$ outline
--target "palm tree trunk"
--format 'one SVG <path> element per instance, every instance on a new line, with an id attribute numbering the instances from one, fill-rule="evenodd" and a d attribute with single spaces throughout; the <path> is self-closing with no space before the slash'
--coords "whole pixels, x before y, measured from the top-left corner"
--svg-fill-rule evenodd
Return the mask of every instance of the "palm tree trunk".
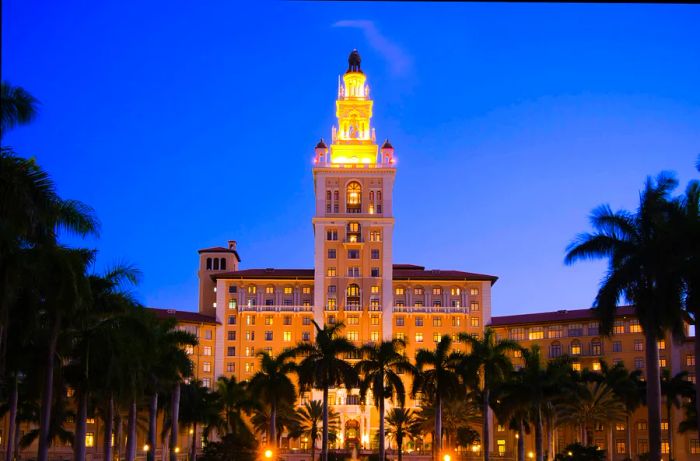
<path id="1" fill-rule="evenodd" d="M 76 390 L 77 404 L 77 411 L 73 447 L 74 457 L 74 461 L 85 461 L 86 447 L 86 430 L 87 404 L 88 396 L 86 391 L 82 385 Z"/>
<path id="2" fill-rule="evenodd" d="M 171 432 L 169 452 L 170 461 L 177 461 L 177 455 L 176 450 L 178 442 L 178 431 L 179 413 L 180 391 L 180 384 L 179 382 L 175 384 L 172 394 L 171 403 Z"/>
<path id="3" fill-rule="evenodd" d="M 60 315 L 54 320 L 49 341 L 49 346 L 47 352 L 42 396 L 41 401 L 39 438 L 37 461 L 48 461 L 48 452 L 50 443 L 49 434 L 51 418 L 51 409 L 53 401 L 54 364 L 57 346 L 57 342 L 61 326 L 61 320 Z"/>
<path id="4" fill-rule="evenodd" d="M 397 433 L 396 442 L 397 440 L 397 443 L 398 461 L 403 461 L 402 456 L 403 436 L 399 433 Z"/>
<path id="5" fill-rule="evenodd" d="M 126 461 L 134 461 L 136 454 L 136 448 L 137 442 L 136 438 L 137 434 L 136 421 L 137 416 L 136 401 L 132 399 L 129 409 L 127 428 L 127 436 L 126 457 Z"/>
<path id="6" fill-rule="evenodd" d="M 165 431 L 162 437 L 161 442 L 162 447 L 161 454 L 161 461 L 167 461 L 168 459 L 168 446 L 169 448 L 168 439 L 168 433 L 169 432 Z"/>
<path id="7" fill-rule="evenodd" d="M 648 424 L 649 438 L 649 461 L 661 461 L 661 435 L 660 422 L 661 424 L 660 409 L 661 394 L 660 387 L 659 358 L 657 340 L 653 333 L 653 327 L 645 330 L 645 348 L 647 375 L 647 387 L 646 391 L 647 395 Z"/>
<path id="8" fill-rule="evenodd" d="M 315 461 L 315 447 L 316 449 L 315 442 L 315 438 L 312 438 L 311 443 L 311 461 Z"/>
<path id="9" fill-rule="evenodd" d="M 435 413 L 435 431 L 433 443 L 435 452 L 434 454 L 435 458 L 438 458 L 442 449 L 442 402 L 438 392 L 436 392 Z"/>
<path id="10" fill-rule="evenodd" d="M 122 417 L 120 411 L 117 411 L 116 416 L 116 428 L 115 445 L 117 448 L 117 460 L 121 461 L 122 457 L 122 453 L 123 443 L 122 444 L 123 436 L 123 422 Z"/>
<path id="11" fill-rule="evenodd" d="M 112 453 L 112 434 L 113 430 L 114 408 L 114 399 L 111 393 L 107 403 L 106 414 L 104 420 L 105 425 L 104 428 L 104 432 L 103 451 L 104 457 L 103 461 L 112 461 L 113 456 Z"/>
<path id="12" fill-rule="evenodd" d="M 276 406 L 274 401 L 272 401 L 270 409 L 270 426 L 269 431 L 270 435 L 268 443 L 272 446 L 276 446 L 277 442 L 276 427 Z"/>
<path id="13" fill-rule="evenodd" d="M 696 377 L 700 376 L 700 342 L 698 339 L 697 324 L 696 329 L 694 344 L 694 357 L 695 361 L 694 368 Z M 697 420 L 697 429 L 700 434 L 700 385 L 696 385 L 696 415 L 698 415 Z M 698 320 L 700 313 L 700 306 L 696 306 L 696 309 L 694 318 Z"/>
<path id="14" fill-rule="evenodd" d="M 328 461 L 328 386 L 324 384 L 323 391 L 323 414 L 322 437 L 322 455 L 323 461 Z"/>
<path id="15" fill-rule="evenodd" d="M 517 450 L 517 461 L 525 461 L 525 443 L 524 438 L 525 434 L 524 427 L 524 423 L 521 418 L 518 429 Z"/>
<path id="16" fill-rule="evenodd" d="M 190 453 L 190 461 L 196 461 L 196 450 L 197 428 L 197 424 L 195 421 L 193 424 L 193 430 L 191 442 Z"/>
<path id="17" fill-rule="evenodd" d="M 537 410 L 535 426 L 535 443 L 536 457 L 536 461 L 543 461 L 543 425 L 541 412 L 541 408 L 538 407 Z"/>
<path id="18" fill-rule="evenodd" d="M 18 396 L 18 379 L 16 375 L 12 378 L 12 386 L 9 398 L 9 418 L 5 461 L 12 461 L 14 456 L 15 444 L 14 446 L 15 438 L 15 433 L 17 430 L 17 418 Z"/>
<path id="19" fill-rule="evenodd" d="M 628 413 L 627 412 L 626 419 L 626 432 L 627 446 L 627 450 L 628 458 L 630 459 L 634 459 L 633 454 L 631 436 L 630 418 L 630 414 Z"/>
<path id="20" fill-rule="evenodd" d="M 382 391 L 382 395 L 378 396 L 379 402 L 379 419 L 380 417 L 379 426 L 379 461 L 385 461 L 386 457 L 385 440 L 385 420 L 384 422 L 385 404 L 383 395 Z"/>
<path id="21" fill-rule="evenodd" d="M 151 396 L 149 404 L 149 420 L 148 441 L 149 449 L 147 452 L 147 461 L 155 461 L 156 449 L 157 418 L 158 410 L 158 393 L 154 392 Z"/>
<path id="22" fill-rule="evenodd" d="M 488 414 L 489 410 L 489 390 L 484 386 L 483 394 L 482 409 L 482 443 L 483 457 L 484 461 L 489 461 L 489 443 L 490 439 L 489 428 Z"/>

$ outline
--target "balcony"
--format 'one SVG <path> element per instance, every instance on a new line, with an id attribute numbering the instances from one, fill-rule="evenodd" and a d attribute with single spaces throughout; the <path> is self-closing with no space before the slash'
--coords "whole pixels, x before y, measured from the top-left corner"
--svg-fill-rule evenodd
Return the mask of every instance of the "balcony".
<path id="1" fill-rule="evenodd" d="M 469 309 L 466 307 L 436 306 L 393 306 L 393 312 L 398 313 L 458 313 L 465 314 L 469 312 Z"/>
<path id="2" fill-rule="evenodd" d="M 241 306 L 239 310 L 243 312 L 313 312 L 313 306 L 295 305 L 245 305 Z"/>

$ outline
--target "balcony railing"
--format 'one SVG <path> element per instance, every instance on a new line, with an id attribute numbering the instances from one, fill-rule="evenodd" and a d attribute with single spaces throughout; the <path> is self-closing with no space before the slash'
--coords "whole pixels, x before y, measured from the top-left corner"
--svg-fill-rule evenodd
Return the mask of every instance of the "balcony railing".
<path id="1" fill-rule="evenodd" d="M 469 309 L 463 306 L 459 307 L 445 306 L 393 306 L 393 312 L 402 313 L 468 313 Z"/>
<path id="2" fill-rule="evenodd" d="M 244 305 L 240 307 L 240 311 L 257 312 L 313 312 L 313 306 L 295 305 Z"/>

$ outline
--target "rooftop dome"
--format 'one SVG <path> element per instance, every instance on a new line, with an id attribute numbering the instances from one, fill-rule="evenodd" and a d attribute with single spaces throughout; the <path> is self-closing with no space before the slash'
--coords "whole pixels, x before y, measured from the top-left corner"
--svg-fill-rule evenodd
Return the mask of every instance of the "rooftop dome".
<path id="1" fill-rule="evenodd" d="M 357 49 L 353 49 L 348 58 L 348 62 L 349 66 L 347 72 L 362 72 L 360 65 L 361 65 L 361 58 L 359 53 Z"/>
<path id="2" fill-rule="evenodd" d="M 327 148 L 327 146 L 324 141 L 322 137 L 316 146 L 316 148 Z"/>

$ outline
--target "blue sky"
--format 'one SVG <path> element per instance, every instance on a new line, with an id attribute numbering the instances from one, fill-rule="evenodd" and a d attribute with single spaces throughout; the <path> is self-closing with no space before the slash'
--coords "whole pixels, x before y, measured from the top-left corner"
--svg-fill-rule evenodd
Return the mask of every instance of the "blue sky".
<path id="1" fill-rule="evenodd" d="M 374 125 L 380 138 L 390 137 L 399 159 L 395 196 L 394 261 L 499 275 L 493 293 L 494 315 L 590 306 L 605 267 L 602 262 L 563 266 L 564 247 L 577 233 L 588 229 L 589 211 L 603 202 L 615 208 L 633 208 L 646 175 L 675 170 L 682 184 L 697 176 L 693 166 L 700 150 L 700 8 L 692 5 L 505 4 L 292 2 L 44 2 L 11 0 L 3 2 L 2 78 L 31 91 L 42 103 L 40 116 L 34 124 L 15 130 L 3 140 L 25 156 L 33 155 L 52 174 L 63 197 L 82 199 L 95 208 L 102 224 L 101 238 L 82 243 L 100 249 L 99 267 L 127 260 L 145 273 L 137 292 L 147 305 L 195 310 L 197 301 L 197 249 L 237 239 L 243 267 L 313 267 L 311 157 L 318 137 L 330 137 L 338 75 L 345 70 L 348 51 L 358 47 L 375 101 Z"/>

